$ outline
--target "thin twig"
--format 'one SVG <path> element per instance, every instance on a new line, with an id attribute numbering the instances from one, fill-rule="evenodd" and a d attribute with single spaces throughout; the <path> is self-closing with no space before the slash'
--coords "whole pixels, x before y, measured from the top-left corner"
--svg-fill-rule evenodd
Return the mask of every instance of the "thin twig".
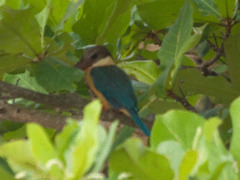
<path id="1" fill-rule="evenodd" d="M 184 108 L 188 110 L 193 112 L 197 112 L 195 108 L 189 103 L 185 97 L 181 97 L 175 94 L 172 90 L 168 90 L 167 92 L 167 96 L 181 103 Z"/>

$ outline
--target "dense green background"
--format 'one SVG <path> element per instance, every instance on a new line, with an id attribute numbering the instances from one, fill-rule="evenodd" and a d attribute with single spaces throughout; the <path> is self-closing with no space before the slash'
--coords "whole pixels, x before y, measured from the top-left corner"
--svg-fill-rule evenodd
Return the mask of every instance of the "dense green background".
<path id="1" fill-rule="evenodd" d="M 233 0 L 99 0 L 0 0 L 0 80 L 11 84 L 15 84 L 33 91 L 45 94 L 77 92 L 82 96 L 89 97 L 86 88 L 82 82 L 84 73 L 73 66 L 81 57 L 86 46 L 96 44 L 101 45 L 105 44 L 116 60 L 116 64 L 134 78 L 133 84 L 139 100 L 138 104 L 141 116 L 145 117 L 150 113 L 156 115 L 148 146 L 143 145 L 140 138 L 131 138 L 132 128 L 126 127 L 116 134 L 118 122 L 113 122 L 108 131 L 98 124 L 101 108 L 99 101 L 92 102 L 84 110 L 83 124 L 71 119 L 60 134 L 56 134 L 54 129 L 47 129 L 33 123 L 21 125 L 8 121 L 0 121 L 0 179 L 12 179 L 16 178 L 27 179 L 67 179 L 71 180 L 82 179 L 138 179 L 142 180 L 173 179 L 204 179 L 219 179 L 232 180 L 240 178 L 240 101 L 238 97 L 240 93 L 240 20 L 239 1 Z M 15 104 L 19 106 L 47 112 L 56 113 L 53 109 L 22 99 L 16 99 Z M 203 66 L 204 63 L 214 58 L 218 53 L 220 57 L 210 66 Z M 196 108 L 196 113 L 187 111 L 188 107 Z M 148 45 L 156 45 L 157 50 L 150 49 Z M 203 62 L 200 66 L 197 62 Z M 184 104 L 181 100 L 190 104 Z M 170 91 L 174 96 L 169 95 Z"/>

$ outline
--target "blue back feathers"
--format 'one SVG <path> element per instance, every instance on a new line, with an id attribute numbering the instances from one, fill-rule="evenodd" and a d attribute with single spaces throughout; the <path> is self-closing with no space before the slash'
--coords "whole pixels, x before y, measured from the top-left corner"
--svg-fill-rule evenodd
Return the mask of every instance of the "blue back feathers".
<path id="1" fill-rule="evenodd" d="M 137 100 L 133 90 L 133 88 L 128 76 L 127 77 L 126 73 L 116 66 L 114 65 L 108 65 L 110 66 L 105 66 L 95 67 L 91 70 L 90 74 L 93 80 L 95 87 L 104 97 L 113 108 L 118 109 L 123 108 L 127 110 L 135 122 L 142 130 L 145 134 L 149 136 L 150 132 L 141 119 L 138 114 L 137 104 Z"/>

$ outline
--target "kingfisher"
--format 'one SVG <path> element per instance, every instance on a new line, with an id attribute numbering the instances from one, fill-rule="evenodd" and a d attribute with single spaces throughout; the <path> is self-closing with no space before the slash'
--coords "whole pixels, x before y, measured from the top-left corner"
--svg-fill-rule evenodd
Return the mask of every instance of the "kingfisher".
<path id="1" fill-rule="evenodd" d="M 85 80 L 92 92 L 99 98 L 102 103 L 104 109 L 109 109 L 111 108 L 116 109 L 122 112 L 126 115 L 132 118 L 133 120 L 144 133 L 148 136 L 150 135 L 150 132 L 140 117 L 139 117 L 137 105 L 137 99 L 134 93 L 132 85 L 129 78 L 125 72 L 115 65 L 111 54 L 105 46 L 93 46 L 95 47 L 88 48 L 83 55 L 81 60 L 74 66 L 81 69 L 85 72 Z"/>

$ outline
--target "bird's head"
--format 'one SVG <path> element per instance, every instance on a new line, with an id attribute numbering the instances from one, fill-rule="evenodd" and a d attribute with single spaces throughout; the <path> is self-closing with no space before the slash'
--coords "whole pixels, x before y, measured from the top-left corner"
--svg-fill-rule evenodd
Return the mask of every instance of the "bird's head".
<path id="1" fill-rule="evenodd" d="M 83 70 L 85 70 L 92 67 L 100 66 L 104 66 L 112 64 L 114 64 L 113 60 L 112 59 L 111 53 L 109 52 L 105 46 L 96 46 L 94 47 L 88 48 L 83 55 L 81 59 L 81 60 L 74 66 Z"/>

